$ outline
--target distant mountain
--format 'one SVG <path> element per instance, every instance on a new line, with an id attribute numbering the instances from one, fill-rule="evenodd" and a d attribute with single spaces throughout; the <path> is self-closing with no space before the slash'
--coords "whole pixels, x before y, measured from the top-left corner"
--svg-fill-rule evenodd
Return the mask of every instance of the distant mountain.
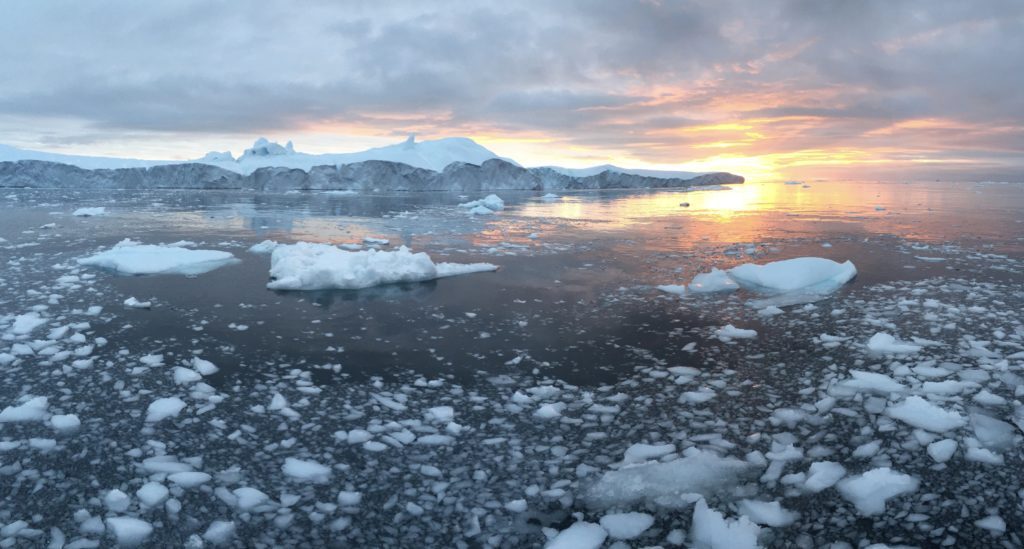
<path id="1" fill-rule="evenodd" d="M 261 168 L 276 167 L 298 169 L 308 171 L 315 166 L 330 165 L 336 166 L 374 160 L 394 162 L 439 172 L 452 163 L 461 162 L 479 165 L 487 160 L 501 157 L 471 139 L 458 137 L 419 142 L 412 135 L 405 141 L 398 144 L 349 153 L 309 154 L 296 152 L 291 142 L 283 145 L 260 138 L 236 160 L 230 152 L 211 152 L 200 158 L 188 161 L 167 161 L 69 155 L 26 150 L 0 145 L 0 161 L 37 160 L 73 165 L 85 169 L 110 169 L 147 167 L 172 164 L 197 163 L 212 165 L 234 172 L 247 175 Z M 514 164 L 510 159 L 502 159 Z"/>

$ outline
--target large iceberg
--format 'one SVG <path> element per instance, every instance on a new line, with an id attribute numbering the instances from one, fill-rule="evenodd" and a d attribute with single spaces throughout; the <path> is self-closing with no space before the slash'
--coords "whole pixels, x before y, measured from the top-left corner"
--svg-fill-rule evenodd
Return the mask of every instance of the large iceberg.
<path id="1" fill-rule="evenodd" d="M 278 245 L 271 255 L 270 281 L 266 286 L 271 289 L 293 290 L 362 289 L 380 285 L 423 281 L 464 274 L 497 270 L 498 266 L 488 263 L 458 264 L 454 263 L 434 263 L 426 252 L 414 253 L 404 246 L 392 251 L 383 251 L 371 249 L 362 251 L 344 251 L 332 245 L 300 242 L 292 245 Z"/>
<path id="2" fill-rule="evenodd" d="M 137 275 L 152 274 L 171 274 L 198 275 L 237 261 L 230 252 L 214 250 L 197 250 L 168 245 L 146 245 L 127 239 L 120 242 L 109 250 L 77 260 L 80 265 L 93 266 L 110 269 L 125 274 Z"/>

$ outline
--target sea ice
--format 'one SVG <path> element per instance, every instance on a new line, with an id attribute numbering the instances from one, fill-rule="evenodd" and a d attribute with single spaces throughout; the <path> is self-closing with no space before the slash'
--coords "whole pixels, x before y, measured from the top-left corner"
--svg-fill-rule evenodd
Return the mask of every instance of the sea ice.
<path id="1" fill-rule="evenodd" d="M 34 312 L 28 313 L 16 316 L 10 330 L 15 335 L 25 335 L 30 333 L 40 326 L 46 323 L 46 319 L 41 318 L 39 314 Z"/>
<path id="2" fill-rule="evenodd" d="M 118 545 L 123 546 L 136 546 L 142 544 L 152 533 L 153 527 L 150 523 L 140 519 L 129 517 L 107 517 L 106 522 L 108 528 L 114 536 Z"/>
<path id="3" fill-rule="evenodd" d="M 597 549 L 602 546 L 608 534 L 605 529 L 596 524 L 587 522 L 578 522 L 560 532 L 546 545 L 546 549 Z"/>
<path id="4" fill-rule="evenodd" d="M 165 398 L 160 398 L 154 401 L 148 406 L 146 418 L 146 423 L 155 423 L 171 417 L 175 417 L 183 410 L 186 405 L 184 401 L 177 397 L 167 397 Z"/>
<path id="5" fill-rule="evenodd" d="M 124 240 L 109 250 L 77 260 L 80 265 L 93 266 L 110 269 L 125 274 L 137 275 L 150 274 L 170 274 L 199 275 L 237 261 L 231 253 L 217 250 L 197 250 L 167 245 L 147 245 L 128 240 Z"/>
<path id="6" fill-rule="evenodd" d="M 885 509 L 886 501 L 891 498 L 916 491 L 920 482 L 912 476 L 896 472 L 887 467 L 883 467 L 870 470 L 858 475 L 845 479 L 838 484 L 838 489 L 842 496 L 853 504 L 861 515 L 866 516 L 881 514 Z"/>
<path id="7" fill-rule="evenodd" d="M 86 217 L 104 215 L 105 213 L 105 207 L 83 207 L 75 210 L 72 214 L 73 216 Z"/>
<path id="8" fill-rule="evenodd" d="M 353 252 L 344 251 L 329 245 L 303 242 L 291 245 L 280 245 L 272 252 L 270 273 L 271 281 L 266 286 L 271 289 L 291 290 L 361 289 L 380 285 L 423 281 L 464 274 L 497 270 L 497 266 L 487 263 L 462 264 L 448 263 L 434 263 L 426 253 L 413 253 L 404 246 L 392 251 L 369 250 Z"/>
<path id="9" fill-rule="evenodd" d="M 330 468 L 314 461 L 297 459 L 288 457 L 282 466 L 282 471 L 288 476 L 295 480 L 320 484 L 325 483 L 329 480 L 331 473 Z"/>
<path id="10" fill-rule="evenodd" d="M 915 427 L 938 433 L 962 427 L 966 424 L 966 419 L 956 411 L 947 411 L 939 407 L 916 395 L 908 397 L 903 401 L 897 404 L 889 406 L 885 411 L 887 415 Z"/>
<path id="11" fill-rule="evenodd" d="M 44 421 L 48 416 L 48 401 L 47 397 L 34 397 L 17 406 L 9 406 L 0 411 L 0 423 L 28 422 L 33 421 Z"/>
<path id="12" fill-rule="evenodd" d="M 871 351 L 878 353 L 886 353 L 901 354 L 915 353 L 921 350 L 922 346 L 899 341 L 892 335 L 882 332 L 878 332 L 871 337 L 867 343 L 867 348 Z"/>
<path id="13" fill-rule="evenodd" d="M 757 337 L 757 332 L 754 330 L 737 328 L 731 324 L 730 324 L 715 330 L 715 335 L 724 341 L 729 341 L 733 339 L 752 339 Z"/>
<path id="14" fill-rule="evenodd" d="M 776 527 L 782 527 L 790 525 L 799 518 L 800 514 L 796 512 L 785 509 L 776 501 L 771 502 L 745 499 L 739 502 L 738 507 L 739 513 L 747 517 L 753 522 L 757 524 Z"/>
<path id="15" fill-rule="evenodd" d="M 651 514 L 636 512 L 630 512 L 626 513 L 618 513 L 605 515 L 599 520 L 600 524 L 608 533 L 612 539 L 627 540 L 633 539 L 640 536 L 654 524 L 654 518 Z"/>
<path id="16" fill-rule="evenodd" d="M 693 547 L 700 549 L 754 549 L 758 547 L 757 539 L 761 528 L 744 516 L 735 519 L 727 519 L 720 513 L 709 508 L 702 497 L 696 504 L 693 515 L 691 531 L 692 535 Z"/>

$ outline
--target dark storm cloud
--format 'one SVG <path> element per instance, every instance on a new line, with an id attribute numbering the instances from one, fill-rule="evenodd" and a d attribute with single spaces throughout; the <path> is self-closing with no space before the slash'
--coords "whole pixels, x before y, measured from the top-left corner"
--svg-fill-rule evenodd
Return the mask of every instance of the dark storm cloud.
<path id="1" fill-rule="evenodd" d="M 105 132 L 232 133 L 286 132 L 314 124 L 374 124 L 384 133 L 404 131 L 403 125 L 446 134 L 477 129 L 554 135 L 571 144 L 617 148 L 646 161 L 677 161 L 702 140 L 746 141 L 745 154 L 777 153 L 836 145 L 867 147 L 879 141 L 871 132 L 911 119 L 943 119 L 965 128 L 1024 125 L 1024 70 L 1024 3 L 1018 0 L 967 2 L 922 0 L 890 1 L 864 0 L 549 2 L 539 0 L 520 2 L 261 2 L 8 2 L 0 22 L 1 115 L 77 120 L 91 137 Z M 693 127 L 757 119 L 759 137 L 687 133 Z M 933 150 L 935 156 L 967 154 L 994 142 L 993 136 L 970 132 L 976 147 Z M 784 119 L 817 119 L 817 124 L 799 126 Z"/>

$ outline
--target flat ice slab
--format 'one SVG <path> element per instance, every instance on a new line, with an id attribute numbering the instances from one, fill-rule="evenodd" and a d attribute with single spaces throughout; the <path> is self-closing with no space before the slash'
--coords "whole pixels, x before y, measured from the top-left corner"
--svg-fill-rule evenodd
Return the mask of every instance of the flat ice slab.
<path id="1" fill-rule="evenodd" d="M 199 250 L 167 245 L 145 245 L 126 239 L 109 250 L 77 260 L 80 265 L 101 267 L 130 275 L 167 274 L 199 275 L 237 261 L 230 252 L 212 250 Z"/>
<path id="2" fill-rule="evenodd" d="M 270 275 L 272 279 L 266 286 L 271 289 L 293 290 L 361 289 L 381 285 L 424 281 L 470 273 L 494 271 L 499 267 L 488 263 L 458 264 L 454 263 L 434 263 L 426 252 L 414 253 L 404 246 L 392 251 L 369 250 L 359 251 L 345 251 L 331 245 L 301 242 L 293 245 L 281 245 L 275 248 L 271 257 Z"/>

